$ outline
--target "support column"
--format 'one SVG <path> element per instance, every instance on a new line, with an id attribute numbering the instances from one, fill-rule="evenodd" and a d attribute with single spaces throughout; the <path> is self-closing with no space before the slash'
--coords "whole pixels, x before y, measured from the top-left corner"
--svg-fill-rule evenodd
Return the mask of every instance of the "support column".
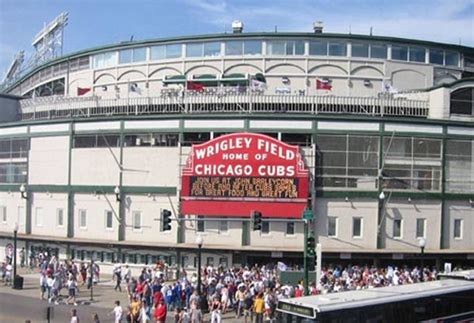
<path id="1" fill-rule="evenodd" d="M 74 237 L 74 193 L 70 191 L 68 193 L 67 216 L 67 237 L 70 238 Z"/>
<path id="2" fill-rule="evenodd" d="M 26 215 L 25 224 L 25 234 L 31 234 L 32 228 L 32 202 L 33 196 L 32 192 L 27 192 L 28 199 L 25 199 L 26 206 L 25 211 Z"/>

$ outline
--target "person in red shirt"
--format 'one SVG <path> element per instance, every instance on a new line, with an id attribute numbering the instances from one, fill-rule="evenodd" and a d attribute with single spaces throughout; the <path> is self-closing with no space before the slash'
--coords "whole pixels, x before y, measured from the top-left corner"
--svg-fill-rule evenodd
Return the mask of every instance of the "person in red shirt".
<path id="1" fill-rule="evenodd" d="M 165 323 L 166 319 L 167 311 L 167 307 L 165 303 L 163 298 L 161 298 L 160 302 L 156 308 L 154 313 L 154 317 L 157 323 Z"/>
<path id="2" fill-rule="evenodd" d="M 300 288 L 296 288 L 295 291 L 295 297 L 301 297 L 303 296 L 303 292 Z"/>
<path id="3" fill-rule="evenodd" d="M 162 295 L 161 291 L 156 291 L 153 296 L 154 300 L 154 304 L 156 308 L 160 303 L 160 302 L 163 298 L 163 293 Z"/>

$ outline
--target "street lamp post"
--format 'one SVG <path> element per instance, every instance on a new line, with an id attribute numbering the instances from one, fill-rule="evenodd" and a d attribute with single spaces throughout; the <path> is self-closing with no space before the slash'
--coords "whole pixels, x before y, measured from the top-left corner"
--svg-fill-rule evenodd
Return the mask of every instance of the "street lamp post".
<path id="1" fill-rule="evenodd" d="M 419 239 L 418 243 L 421 250 L 421 260 L 420 277 L 420 281 L 423 281 L 423 277 L 424 263 L 424 250 L 426 245 L 426 241 L 424 238 L 420 238 L 422 239 Z"/>
<path id="2" fill-rule="evenodd" d="M 13 288 L 16 288 L 17 286 L 15 284 L 17 273 L 17 235 L 19 227 L 18 223 L 15 222 L 14 229 L 14 237 L 13 264 Z"/>
<path id="3" fill-rule="evenodd" d="M 198 246 L 198 255 L 197 275 L 198 273 L 197 282 L 197 290 L 199 298 L 200 300 L 201 296 L 201 283 L 202 285 L 201 278 L 201 256 L 203 241 L 203 237 L 200 235 L 199 234 L 196 238 L 196 243 Z"/>
<path id="4" fill-rule="evenodd" d="M 90 267 L 90 300 L 91 302 L 94 301 L 93 296 L 94 278 L 94 272 L 93 268 L 94 260 L 94 255 L 92 252 L 91 256 Z"/>

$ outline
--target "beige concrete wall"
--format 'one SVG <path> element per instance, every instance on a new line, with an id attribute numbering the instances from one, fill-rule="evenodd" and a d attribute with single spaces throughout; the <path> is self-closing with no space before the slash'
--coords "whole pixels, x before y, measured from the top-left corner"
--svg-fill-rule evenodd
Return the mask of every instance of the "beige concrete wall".
<path id="1" fill-rule="evenodd" d="M 29 154 L 29 169 L 28 173 L 29 179 L 29 184 L 67 185 L 68 177 L 69 140 L 69 136 L 52 137 L 37 137 L 31 139 L 31 146 Z"/>
<path id="2" fill-rule="evenodd" d="M 350 199 L 347 201 L 339 199 L 321 199 L 317 198 L 316 203 L 315 222 L 315 230 L 324 251 L 347 252 L 356 251 L 360 252 L 362 251 L 369 252 L 375 250 L 377 246 L 377 219 L 378 205 L 377 201 L 359 199 Z M 353 217 L 359 217 L 363 219 L 362 230 L 362 237 L 358 238 L 352 236 Z M 328 237 L 328 217 L 337 217 L 337 235 L 334 237 Z"/>
<path id="3" fill-rule="evenodd" d="M 172 231 L 161 232 L 161 210 L 166 209 L 170 210 L 177 209 L 178 205 L 176 198 L 172 197 L 170 201 L 174 204 L 172 206 L 167 196 L 159 195 L 127 195 L 125 198 L 125 205 L 124 212 L 126 221 L 125 238 L 126 241 L 149 242 L 168 244 L 175 244 L 177 240 L 177 222 L 171 222 Z M 134 212 L 140 212 L 142 220 L 142 229 L 133 229 L 133 219 L 132 217 Z"/>
<path id="4" fill-rule="evenodd" d="M 252 228 L 250 224 L 250 246 L 275 251 L 284 250 L 299 251 L 303 250 L 304 240 L 304 227 L 302 223 L 295 223 L 294 229 L 295 233 L 294 235 L 286 235 L 286 223 L 276 222 L 270 222 L 269 234 L 262 233 L 259 231 L 252 231 Z"/>
<path id="5" fill-rule="evenodd" d="M 178 185 L 180 176 L 179 171 L 179 147 L 125 147 L 123 150 L 123 163 L 125 170 L 123 176 L 123 185 L 132 186 L 156 186 L 177 187 Z"/>
<path id="6" fill-rule="evenodd" d="M 445 211 L 447 222 L 447 226 L 443 228 L 443 234 L 445 241 L 445 246 L 450 249 L 454 250 L 474 252 L 474 207 L 466 200 L 459 200 L 457 201 L 447 201 L 445 204 Z M 462 219 L 462 234 L 461 238 L 454 238 L 454 223 L 455 219 Z"/>
<path id="7" fill-rule="evenodd" d="M 72 150 L 72 168 L 71 177 L 72 185 L 117 185 L 119 181 L 119 167 L 114 159 L 114 155 L 118 158 L 120 153 L 118 148 L 112 148 L 113 155 L 108 148 L 78 148 Z"/>
<path id="8" fill-rule="evenodd" d="M 219 247 L 228 248 L 231 246 L 236 248 L 240 248 L 242 244 L 242 224 L 239 222 L 228 222 L 228 228 L 227 232 L 220 232 L 219 229 L 218 222 L 214 221 L 205 221 L 205 232 L 197 232 L 197 223 L 194 221 L 184 221 L 185 231 L 184 238 L 185 243 L 194 246 L 196 245 L 196 239 L 198 235 L 203 236 L 205 247 L 215 248 Z M 190 218 L 194 218 L 192 215 Z"/>
<path id="9" fill-rule="evenodd" d="M 419 200 L 413 200 L 410 202 L 406 200 L 401 200 L 391 199 L 386 205 L 385 224 L 385 228 L 382 232 L 382 237 L 385 243 L 385 249 L 394 251 L 399 250 L 411 250 L 415 251 L 419 249 L 418 239 L 416 237 L 416 219 L 421 218 L 426 219 L 426 250 L 439 250 L 440 243 L 441 221 L 441 204 L 439 201 Z M 393 238 L 393 227 L 394 219 L 402 219 L 402 234 L 401 238 Z"/>
<path id="10" fill-rule="evenodd" d="M 31 234 L 38 235 L 65 237 L 67 236 L 68 214 L 67 201 L 68 199 L 67 194 L 55 193 L 35 193 L 31 195 L 30 193 L 32 206 L 31 207 L 32 213 L 31 229 Z M 63 226 L 58 226 L 58 210 L 61 209 L 63 213 Z M 42 216 L 42 221 L 38 221 L 39 211 Z"/>
<path id="11" fill-rule="evenodd" d="M 19 227 L 18 232 L 22 234 L 25 233 L 26 213 L 26 200 L 22 199 L 18 190 L 13 192 L 0 192 L 0 207 L 5 207 L 6 212 L 7 216 L 7 221 L 3 223 L 3 220 L 0 216 L 0 232 L 9 232 L 13 233 L 15 223 L 18 223 Z"/>
<path id="12" fill-rule="evenodd" d="M 434 119 L 448 119 L 450 112 L 450 93 L 449 89 L 442 87 L 437 89 L 436 89 L 429 92 L 429 118 Z"/>
<path id="13" fill-rule="evenodd" d="M 118 231 L 119 223 L 116 217 L 113 218 L 113 229 L 106 229 L 106 219 L 105 212 L 108 210 L 113 210 L 118 217 L 119 210 L 118 208 L 118 204 L 115 200 L 115 195 L 111 194 L 105 196 L 102 194 L 97 195 L 91 194 L 75 194 L 74 199 L 74 236 L 78 238 L 107 241 L 117 241 L 118 237 Z M 87 214 L 87 223 L 85 228 L 81 228 L 79 224 L 79 210 L 86 210 Z"/>

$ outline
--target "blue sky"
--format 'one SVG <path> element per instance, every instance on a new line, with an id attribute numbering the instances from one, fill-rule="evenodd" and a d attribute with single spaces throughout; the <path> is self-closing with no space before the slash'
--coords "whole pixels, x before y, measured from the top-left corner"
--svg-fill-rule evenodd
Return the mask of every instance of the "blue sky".
<path id="1" fill-rule="evenodd" d="M 69 12 L 69 24 L 66 28 L 64 47 L 66 53 L 101 45 L 109 44 L 127 40 L 133 35 L 136 40 L 182 35 L 214 33 L 229 31 L 232 20 L 238 19 L 244 21 L 245 31 L 273 31 L 276 24 L 279 31 L 312 31 L 312 21 L 324 21 L 325 31 L 330 32 L 348 33 L 350 27 L 352 33 L 368 34 L 372 25 L 374 35 L 394 36 L 474 46 L 474 0 L 370 0 L 366 1 L 358 0 L 232 0 L 61 0 L 0 0 L 0 80 L 16 52 L 23 49 L 28 53 L 32 52 L 31 41 L 43 25 L 65 10 Z"/>

